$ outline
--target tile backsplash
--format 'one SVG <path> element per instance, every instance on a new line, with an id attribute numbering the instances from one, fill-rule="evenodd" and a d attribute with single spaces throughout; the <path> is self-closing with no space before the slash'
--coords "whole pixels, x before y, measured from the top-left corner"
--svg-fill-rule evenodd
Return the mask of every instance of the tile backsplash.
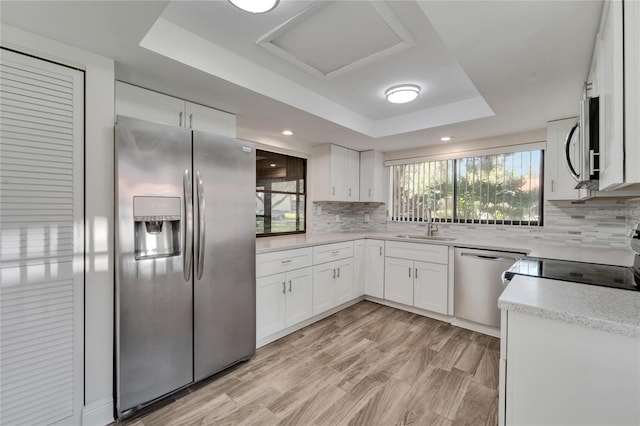
<path id="1" fill-rule="evenodd" d="M 513 239 L 521 238 L 545 240 L 545 243 L 570 246 L 578 245 L 582 247 L 628 249 L 628 232 L 636 223 L 640 222 L 640 199 L 615 201 L 611 200 L 596 199 L 577 203 L 565 202 L 545 202 L 544 219 L 544 227 L 534 227 L 499 225 L 439 224 L 439 235 L 453 236 L 472 233 L 479 238 Z M 424 232 L 424 225 L 414 223 L 386 222 L 386 204 L 369 203 L 313 202 L 313 213 L 311 232 L 320 233 L 354 231 L 383 231 L 405 233 L 409 232 L 418 233 Z M 369 214 L 369 221 L 365 223 L 365 214 Z"/>

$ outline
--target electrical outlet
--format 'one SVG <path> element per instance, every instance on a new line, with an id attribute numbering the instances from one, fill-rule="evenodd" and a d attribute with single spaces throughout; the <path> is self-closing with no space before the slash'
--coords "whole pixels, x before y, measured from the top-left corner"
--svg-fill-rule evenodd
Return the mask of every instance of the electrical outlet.
<path id="1" fill-rule="evenodd" d="M 364 216 L 364 221 L 365 223 L 369 223 L 370 221 L 370 215 L 367 213 L 365 213 Z"/>
<path id="2" fill-rule="evenodd" d="M 336 213 L 335 218 L 336 223 L 340 223 L 341 222 L 340 217 L 340 216 L 341 215 L 337 214 Z"/>

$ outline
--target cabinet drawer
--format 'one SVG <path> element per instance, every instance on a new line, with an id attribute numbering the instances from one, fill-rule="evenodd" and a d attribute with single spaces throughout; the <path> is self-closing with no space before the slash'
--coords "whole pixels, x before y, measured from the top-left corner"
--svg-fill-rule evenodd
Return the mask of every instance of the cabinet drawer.
<path id="1" fill-rule="evenodd" d="M 269 253 L 259 254 L 256 258 L 256 276 L 261 277 L 292 270 L 307 267 L 312 265 L 312 248 L 302 248 L 300 249 L 287 250 Z"/>
<path id="2" fill-rule="evenodd" d="M 313 247 L 313 263 L 316 265 L 336 260 L 343 259 L 350 257 L 353 257 L 354 248 L 353 241 L 349 241 L 349 242 L 330 244 Z"/>
<path id="3" fill-rule="evenodd" d="M 387 241 L 385 244 L 385 255 L 389 257 L 444 264 L 448 264 L 448 246 L 440 245 L 433 245 L 417 243 L 409 243 L 403 242 Z"/>

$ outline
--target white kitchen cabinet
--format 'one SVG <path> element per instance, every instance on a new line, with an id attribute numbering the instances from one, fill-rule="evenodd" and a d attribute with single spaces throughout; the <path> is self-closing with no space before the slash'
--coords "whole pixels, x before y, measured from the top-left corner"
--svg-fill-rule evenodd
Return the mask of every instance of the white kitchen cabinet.
<path id="1" fill-rule="evenodd" d="M 354 262 L 352 258 L 334 262 L 337 274 L 335 282 L 335 306 L 342 304 L 351 300 L 356 296 L 354 284 Z"/>
<path id="2" fill-rule="evenodd" d="M 116 115 L 122 115 L 174 126 L 185 127 L 216 134 L 232 137 L 236 137 L 236 119 L 235 115 L 173 97 L 125 83 L 117 81 L 115 87 L 115 105 Z"/>
<path id="3" fill-rule="evenodd" d="M 236 138 L 236 116 L 216 109 L 189 102 L 185 102 L 185 126 L 192 129 L 214 134 L 223 135 Z"/>
<path id="4" fill-rule="evenodd" d="M 414 306 L 423 309 L 443 314 L 447 314 L 448 300 L 448 265 L 423 262 L 414 262 Z"/>
<path id="5" fill-rule="evenodd" d="M 385 270 L 384 293 L 385 299 L 411 306 L 413 306 L 414 288 L 413 272 L 414 266 L 414 262 L 410 260 L 386 257 L 385 262 Z"/>
<path id="6" fill-rule="evenodd" d="M 365 266 L 364 283 L 364 292 L 366 295 L 375 297 L 380 299 L 384 298 L 385 260 L 384 262 L 385 256 L 384 241 L 378 240 L 371 240 L 367 239 L 365 242 L 365 258 L 364 262 Z"/>
<path id="7" fill-rule="evenodd" d="M 332 144 L 316 145 L 312 148 L 311 167 L 311 180 L 313 197 L 314 201 L 359 201 L 359 152 Z"/>
<path id="8" fill-rule="evenodd" d="M 353 258 L 349 258 L 313 266 L 313 315 L 317 315 L 354 298 L 354 289 Z"/>
<path id="9" fill-rule="evenodd" d="M 347 165 L 346 175 L 347 181 L 347 201 L 360 201 L 360 156 L 358 151 L 346 149 Z"/>
<path id="10" fill-rule="evenodd" d="M 335 294 L 335 278 L 336 272 L 333 263 L 329 262 L 324 264 L 313 266 L 313 316 L 330 309 L 334 306 Z"/>
<path id="11" fill-rule="evenodd" d="M 640 339 L 621 335 L 513 311 L 503 311 L 503 337 L 500 363 L 501 375 L 501 424 L 512 425 L 640 425 Z"/>
<path id="12" fill-rule="evenodd" d="M 604 191 L 621 189 L 631 185 L 640 183 L 640 170 L 637 166 L 637 162 L 640 157 L 640 126 L 638 118 L 640 111 L 640 4 L 636 1 L 611 0 L 605 2 L 598 37 L 599 102 L 600 126 L 599 130 L 600 154 L 600 173 L 599 190 Z"/>
<path id="13" fill-rule="evenodd" d="M 259 278 L 257 280 L 256 303 L 256 336 L 258 340 L 301 322 L 312 316 L 312 267 L 301 269 Z"/>
<path id="14" fill-rule="evenodd" d="M 565 146 L 565 141 L 568 133 L 575 122 L 577 118 L 570 118 L 568 119 L 558 120 L 547 123 L 547 132 L 546 153 L 544 161 L 544 171 L 545 187 L 544 195 L 547 201 L 566 200 L 578 200 L 588 196 L 588 190 L 584 189 L 579 190 L 575 189 L 576 182 L 571 175 L 566 163 Z M 570 145 L 573 156 L 572 158 L 578 158 L 577 153 L 578 144 L 576 131 L 573 139 L 575 142 Z"/>
<path id="15" fill-rule="evenodd" d="M 358 240 L 354 242 L 354 254 L 353 258 L 354 264 L 354 291 L 356 298 L 365 294 L 365 278 L 366 272 L 365 251 L 365 240 Z"/>
<path id="16" fill-rule="evenodd" d="M 449 251 L 447 246 L 391 241 L 386 241 L 385 246 L 386 256 L 384 265 L 384 299 L 443 314 L 448 314 L 449 288 L 448 271 Z"/>
<path id="17" fill-rule="evenodd" d="M 386 176 L 384 168 L 384 156 L 382 152 L 372 150 L 360 152 L 360 201 L 369 202 L 378 202 L 382 203 L 386 202 Z"/>

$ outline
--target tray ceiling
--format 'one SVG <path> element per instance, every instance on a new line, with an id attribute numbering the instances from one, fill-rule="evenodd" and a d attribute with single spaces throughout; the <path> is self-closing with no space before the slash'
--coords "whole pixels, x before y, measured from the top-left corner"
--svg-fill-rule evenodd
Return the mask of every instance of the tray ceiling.
<path id="1" fill-rule="evenodd" d="M 363 2 L 318 2 L 305 9 L 258 40 L 261 46 L 320 79 L 330 78 L 384 58 L 414 45 L 414 39 L 386 3 L 379 1 L 365 1 Z"/>

